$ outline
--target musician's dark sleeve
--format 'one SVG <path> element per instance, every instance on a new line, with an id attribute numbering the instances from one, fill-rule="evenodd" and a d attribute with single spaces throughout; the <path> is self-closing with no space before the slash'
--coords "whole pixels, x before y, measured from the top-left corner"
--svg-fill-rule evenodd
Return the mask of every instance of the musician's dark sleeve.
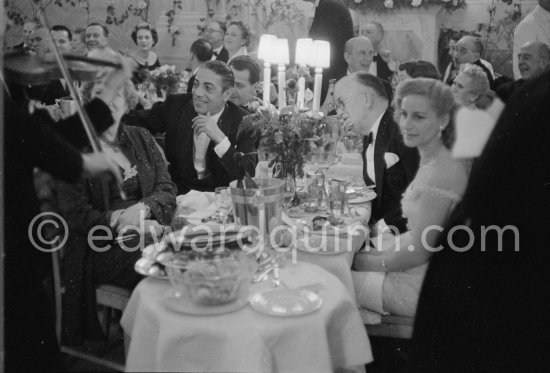
<path id="1" fill-rule="evenodd" d="M 90 144 L 88 137 L 78 114 L 76 114 L 58 122 L 53 122 L 46 110 L 40 110 L 35 114 L 41 117 L 42 122 L 52 127 L 54 131 L 73 144 L 76 148 L 80 149 Z M 85 109 L 98 136 L 113 124 L 113 119 L 109 107 L 100 99 L 96 98 L 85 105 Z"/>

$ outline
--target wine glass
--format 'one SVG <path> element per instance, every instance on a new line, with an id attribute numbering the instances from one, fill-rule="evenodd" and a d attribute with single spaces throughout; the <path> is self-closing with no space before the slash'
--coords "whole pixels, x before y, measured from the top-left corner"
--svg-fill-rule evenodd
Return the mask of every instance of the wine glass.
<path id="1" fill-rule="evenodd" d="M 226 187 L 217 187 L 215 190 L 215 202 L 217 210 L 218 219 L 219 223 L 224 224 L 228 223 L 228 216 L 230 212 L 232 205 L 232 201 L 230 191 L 230 189 Z"/>

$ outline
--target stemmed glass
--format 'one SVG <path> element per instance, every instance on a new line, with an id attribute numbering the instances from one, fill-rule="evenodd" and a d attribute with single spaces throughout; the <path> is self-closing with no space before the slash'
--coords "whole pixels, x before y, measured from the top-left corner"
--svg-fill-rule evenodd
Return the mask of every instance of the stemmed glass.
<path id="1" fill-rule="evenodd" d="M 215 204 L 216 204 L 218 220 L 220 224 L 224 224 L 228 223 L 228 218 L 230 211 L 232 207 L 232 201 L 230 191 L 230 189 L 226 187 L 217 187 L 215 190 Z"/>

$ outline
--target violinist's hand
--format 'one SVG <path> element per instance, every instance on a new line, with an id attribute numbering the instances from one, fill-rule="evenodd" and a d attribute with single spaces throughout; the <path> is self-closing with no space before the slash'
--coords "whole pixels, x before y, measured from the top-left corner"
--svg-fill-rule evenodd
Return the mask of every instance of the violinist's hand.
<path id="1" fill-rule="evenodd" d="M 154 238 L 156 238 L 161 237 L 164 231 L 165 227 L 161 225 L 158 221 L 149 219 L 145 219 L 147 220 L 144 220 L 143 228 L 143 232 L 140 232 L 142 235 L 147 236 Z"/>
<path id="2" fill-rule="evenodd" d="M 121 185 L 122 183 L 122 177 L 118 165 L 109 157 L 105 153 L 101 152 L 93 152 L 95 153 L 84 154 L 82 155 L 83 161 L 83 170 L 85 175 L 95 175 L 104 172 L 110 172 L 116 179 L 118 184 Z"/>

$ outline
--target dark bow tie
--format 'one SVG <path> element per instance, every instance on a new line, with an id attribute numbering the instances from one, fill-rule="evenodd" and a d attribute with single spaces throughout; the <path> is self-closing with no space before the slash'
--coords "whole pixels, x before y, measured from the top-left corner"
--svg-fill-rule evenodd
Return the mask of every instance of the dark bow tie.
<path id="1" fill-rule="evenodd" d="M 371 131 L 368 136 L 364 136 L 363 141 L 363 153 L 367 150 L 368 146 L 372 143 L 373 138 L 373 134 Z"/>
<path id="2" fill-rule="evenodd" d="M 219 53 L 215 51 L 213 52 L 213 56 L 218 57 L 219 55 Z"/>

